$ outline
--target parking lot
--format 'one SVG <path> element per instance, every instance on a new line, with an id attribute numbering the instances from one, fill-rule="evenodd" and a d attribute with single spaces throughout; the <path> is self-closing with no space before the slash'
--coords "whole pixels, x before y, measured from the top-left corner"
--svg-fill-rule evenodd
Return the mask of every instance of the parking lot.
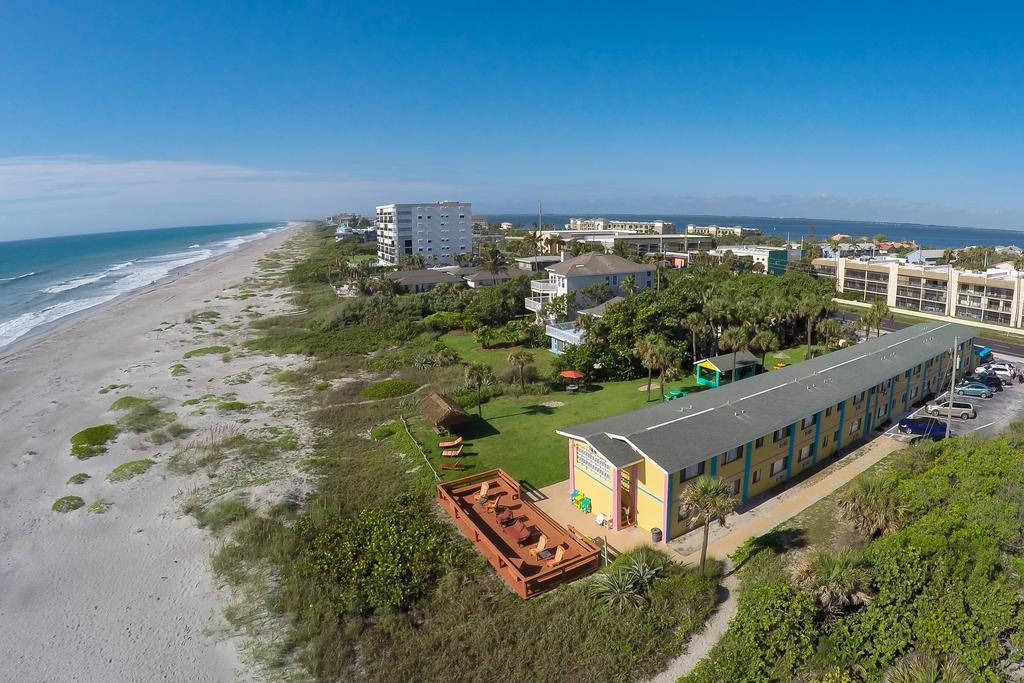
<path id="1" fill-rule="evenodd" d="M 950 433 L 959 436 L 972 434 L 989 435 L 995 434 L 1017 419 L 1024 418 L 1024 384 L 1015 383 L 1003 386 L 1003 391 L 994 393 L 991 399 L 969 396 L 954 396 L 954 400 L 966 402 L 973 405 L 977 414 L 975 418 L 964 420 L 954 417 L 951 421 Z M 902 441 L 910 441 L 920 437 L 901 434 L 898 429 L 898 421 L 905 418 L 926 418 L 930 417 L 923 406 L 902 417 L 895 419 L 886 434 Z M 1013 359 L 1011 361 L 1018 367 L 1024 367 L 1024 362 Z M 941 414 L 936 417 L 945 423 L 945 417 Z"/>

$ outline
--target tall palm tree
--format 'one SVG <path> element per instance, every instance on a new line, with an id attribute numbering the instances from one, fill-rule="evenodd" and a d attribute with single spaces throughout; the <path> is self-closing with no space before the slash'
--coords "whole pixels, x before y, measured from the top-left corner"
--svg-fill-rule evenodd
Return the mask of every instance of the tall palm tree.
<path id="1" fill-rule="evenodd" d="M 886 671 L 883 678 L 884 683 L 972 683 L 975 679 L 969 670 L 951 654 L 933 655 L 923 652 L 915 652 L 904 657 Z"/>
<path id="2" fill-rule="evenodd" d="M 876 337 L 880 335 L 881 327 L 884 322 L 888 320 L 892 320 L 893 316 L 885 300 L 877 299 L 872 302 L 870 311 L 873 315 L 872 318 L 875 324 L 876 330 Z"/>
<path id="3" fill-rule="evenodd" d="M 497 247 L 492 247 L 487 253 L 484 258 L 484 267 L 492 276 L 492 284 L 496 284 L 497 277 L 505 268 L 507 263 L 504 255 Z"/>
<path id="4" fill-rule="evenodd" d="M 683 326 L 690 331 L 691 339 L 691 344 L 692 360 L 695 364 L 698 357 L 697 338 L 698 332 L 702 332 L 706 328 L 705 317 L 699 312 L 695 311 L 688 314 L 683 321 Z"/>
<path id="5" fill-rule="evenodd" d="M 815 327 L 820 339 L 824 341 L 825 345 L 831 347 L 834 342 L 842 336 L 842 326 L 838 321 L 828 318 L 819 321 Z"/>
<path id="6" fill-rule="evenodd" d="M 521 389 L 525 391 L 525 367 L 533 364 L 534 360 L 533 355 L 524 350 L 518 350 L 510 353 L 507 358 L 508 363 L 520 380 Z"/>
<path id="7" fill-rule="evenodd" d="M 842 493 L 839 500 L 841 515 L 859 531 L 870 539 L 890 532 L 898 528 L 906 517 L 906 508 L 896 489 L 896 480 L 887 477 L 873 474 L 865 474 L 855 479 L 849 488 Z"/>
<path id="8" fill-rule="evenodd" d="M 634 275 L 630 275 L 622 279 L 621 289 L 628 295 L 634 295 L 638 290 L 638 284 Z"/>
<path id="9" fill-rule="evenodd" d="M 768 367 L 767 358 L 768 352 L 777 351 L 781 346 L 781 341 L 778 335 L 774 331 L 767 329 L 761 329 L 750 339 L 749 348 L 756 351 L 762 355 L 762 365 L 766 370 Z"/>
<path id="10" fill-rule="evenodd" d="M 865 604 L 871 600 L 870 589 L 871 577 L 864 565 L 862 557 L 859 553 L 849 550 L 834 552 L 824 549 L 818 549 L 811 552 L 808 558 L 799 568 L 795 577 L 797 584 L 813 597 L 821 609 L 826 622 L 831 623 L 845 612 L 857 606 Z"/>
<path id="11" fill-rule="evenodd" d="M 402 266 L 404 269 L 413 270 L 425 268 L 425 262 L 423 256 L 420 254 L 414 254 L 405 257 L 402 261 Z"/>
<path id="12" fill-rule="evenodd" d="M 732 373 L 730 378 L 730 382 L 736 381 L 736 367 L 738 352 L 749 347 L 752 337 L 751 330 L 749 326 L 745 324 L 740 324 L 725 329 L 722 333 L 719 342 L 722 348 L 732 352 Z"/>
<path id="13" fill-rule="evenodd" d="M 481 396 L 481 391 L 483 384 L 493 380 L 493 371 L 490 365 L 483 363 L 471 363 L 466 366 L 465 371 L 465 376 L 468 381 L 476 386 L 478 417 L 482 419 Z"/>
<path id="14" fill-rule="evenodd" d="M 1013 259 L 1013 266 L 1015 270 L 1019 272 L 1024 271 L 1024 254 L 1021 254 Z"/>
<path id="15" fill-rule="evenodd" d="M 654 363 L 659 372 L 660 393 L 663 396 L 665 392 L 665 377 L 667 372 L 674 371 L 676 364 L 676 359 L 674 350 L 670 343 L 663 337 L 658 337 L 657 342 L 652 350 Z"/>
<path id="16" fill-rule="evenodd" d="M 725 517 L 734 510 L 738 502 L 736 498 L 730 494 L 729 485 L 725 480 L 701 475 L 686 486 L 683 491 L 681 501 L 687 508 L 691 508 L 701 520 L 704 530 L 699 569 L 702 577 L 705 572 L 706 558 L 711 521 L 717 520 L 721 526 L 725 526 Z"/>
<path id="17" fill-rule="evenodd" d="M 799 299 L 797 303 L 797 309 L 801 317 L 805 319 L 806 328 L 807 350 L 805 355 L 805 359 L 809 359 L 813 356 L 812 345 L 812 335 L 815 324 L 820 316 L 827 312 L 830 300 L 815 294 L 807 294 Z"/>
<path id="18" fill-rule="evenodd" d="M 647 387 L 647 401 L 651 401 L 651 391 L 653 379 L 653 373 L 659 362 L 658 354 L 659 338 L 655 333 L 650 333 L 636 340 L 633 350 L 634 355 L 636 355 L 644 368 L 648 370 Z"/>

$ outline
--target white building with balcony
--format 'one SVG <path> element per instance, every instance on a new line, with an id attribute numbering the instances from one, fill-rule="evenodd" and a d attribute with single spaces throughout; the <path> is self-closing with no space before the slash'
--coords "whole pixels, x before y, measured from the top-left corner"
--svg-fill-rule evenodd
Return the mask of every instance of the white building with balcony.
<path id="1" fill-rule="evenodd" d="M 601 218 L 585 218 L 571 217 L 567 229 L 575 231 L 607 231 L 611 230 L 626 231 L 641 234 L 674 234 L 676 230 L 675 223 L 663 220 L 624 220 Z"/>
<path id="2" fill-rule="evenodd" d="M 391 204 L 376 207 L 375 223 L 378 240 L 378 257 L 383 264 L 398 265 L 416 255 L 421 256 L 426 266 L 454 264 L 456 255 L 470 253 L 473 245 L 472 220 L 472 204 L 455 201 L 442 201 L 422 204 Z"/>
<path id="3" fill-rule="evenodd" d="M 616 255 L 590 252 L 571 259 L 567 253 L 563 253 L 562 261 L 546 268 L 548 280 L 535 280 L 531 282 L 531 296 L 526 299 L 525 303 L 527 310 L 538 312 L 548 303 L 556 297 L 583 290 L 594 285 L 605 284 L 613 294 L 623 293 L 623 284 L 629 276 L 634 279 L 638 291 L 652 286 L 654 275 L 656 269 L 654 265 L 637 263 Z M 572 312 L 566 311 L 570 317 Z"/>

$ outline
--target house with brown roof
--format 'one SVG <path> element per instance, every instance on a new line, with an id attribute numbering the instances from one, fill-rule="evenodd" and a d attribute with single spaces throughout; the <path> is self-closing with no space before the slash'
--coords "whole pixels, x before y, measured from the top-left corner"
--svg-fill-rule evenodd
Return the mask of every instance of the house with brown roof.
<path id="1" fill-rule="evenodd" d="M 548 274 L 548 280 L 535 280 L 531 282 L 531 296 L 525 300 L 527 310 L 538 311 L 553 298 L 572 292 L 578 292 L 594 285 L 604 284 L 614 294 L 624 294 L 623 284 L 631 277 L 634 281 L 637 291 L 653 286 L 656 267 L 652 264 L 638 263 L 613 254 L 589 252 L 570 259 L 565 253 L 562 261 L 545 269 Z"/>

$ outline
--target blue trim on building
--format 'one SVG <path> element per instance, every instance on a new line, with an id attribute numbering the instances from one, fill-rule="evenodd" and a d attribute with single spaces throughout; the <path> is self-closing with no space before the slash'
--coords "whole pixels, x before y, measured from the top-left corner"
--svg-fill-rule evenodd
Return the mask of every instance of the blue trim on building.
<path id="1" fill-rule="evenodd" d="M 841 449 L 844 425 L 846 399 L 840 403 L 839 414 L 838 437 L 836 440 L 836 449 L 837 453 Z"/>
<path id="2" fill-rule="evenodd" d="M 792 472 L 793 458 L 795 443 L 795 436 L 797 429 L 798 423 L 793 423 L 790 427 L 790 438 L 788 450 L 786 475 L 788 480 L 791 476 Z"/>
<path id="3" fill-rule="evenodd" d="M 720 456 L 716 455 L 711 459 L 710 476 L 713 477 L 717 477 L 717 470 L 718 460 Z"/>
<path id="4" fill-rule="evenodd" d="M 926 392 L 927 375 L 931 364 L 931 358 L 925 361 L 921 379 L 921 384 L 919 396 L 919 399 L 923 398 Z"/>
<path id="5" fill-rule="evenodd" d="M 750 474 L 750 470 L 753 442 L 748 442 L 746 446 L 744 466 L 744 473 L 741 502 L 746 502 L 748 494 L 748 486 Z"/>
<path id="6" fill-rule="evenodd" d="M 870 433 L 871 421 L 871 399 L 874 393 L 874 386 L 867 391 L 867 392 L 862 429 L 862 436 L 866 434 Z"/>
<path id="7" fill-rule="evenodd" d="M 887 410 L 887 418 L 891 421 L 893 408 L 895 397 L 895 388 L 897 377 L 890 378 L 889 399 Z"/>
<path id="8" fill-rule="evenodd" d="M 819 449 L 821 421 L 824 413 L 820 412 L 816 415 L 815 426 L 815 435 L 811 453 L 812 459 L 812 466 L 816 465 L 817 454 Z"/>

